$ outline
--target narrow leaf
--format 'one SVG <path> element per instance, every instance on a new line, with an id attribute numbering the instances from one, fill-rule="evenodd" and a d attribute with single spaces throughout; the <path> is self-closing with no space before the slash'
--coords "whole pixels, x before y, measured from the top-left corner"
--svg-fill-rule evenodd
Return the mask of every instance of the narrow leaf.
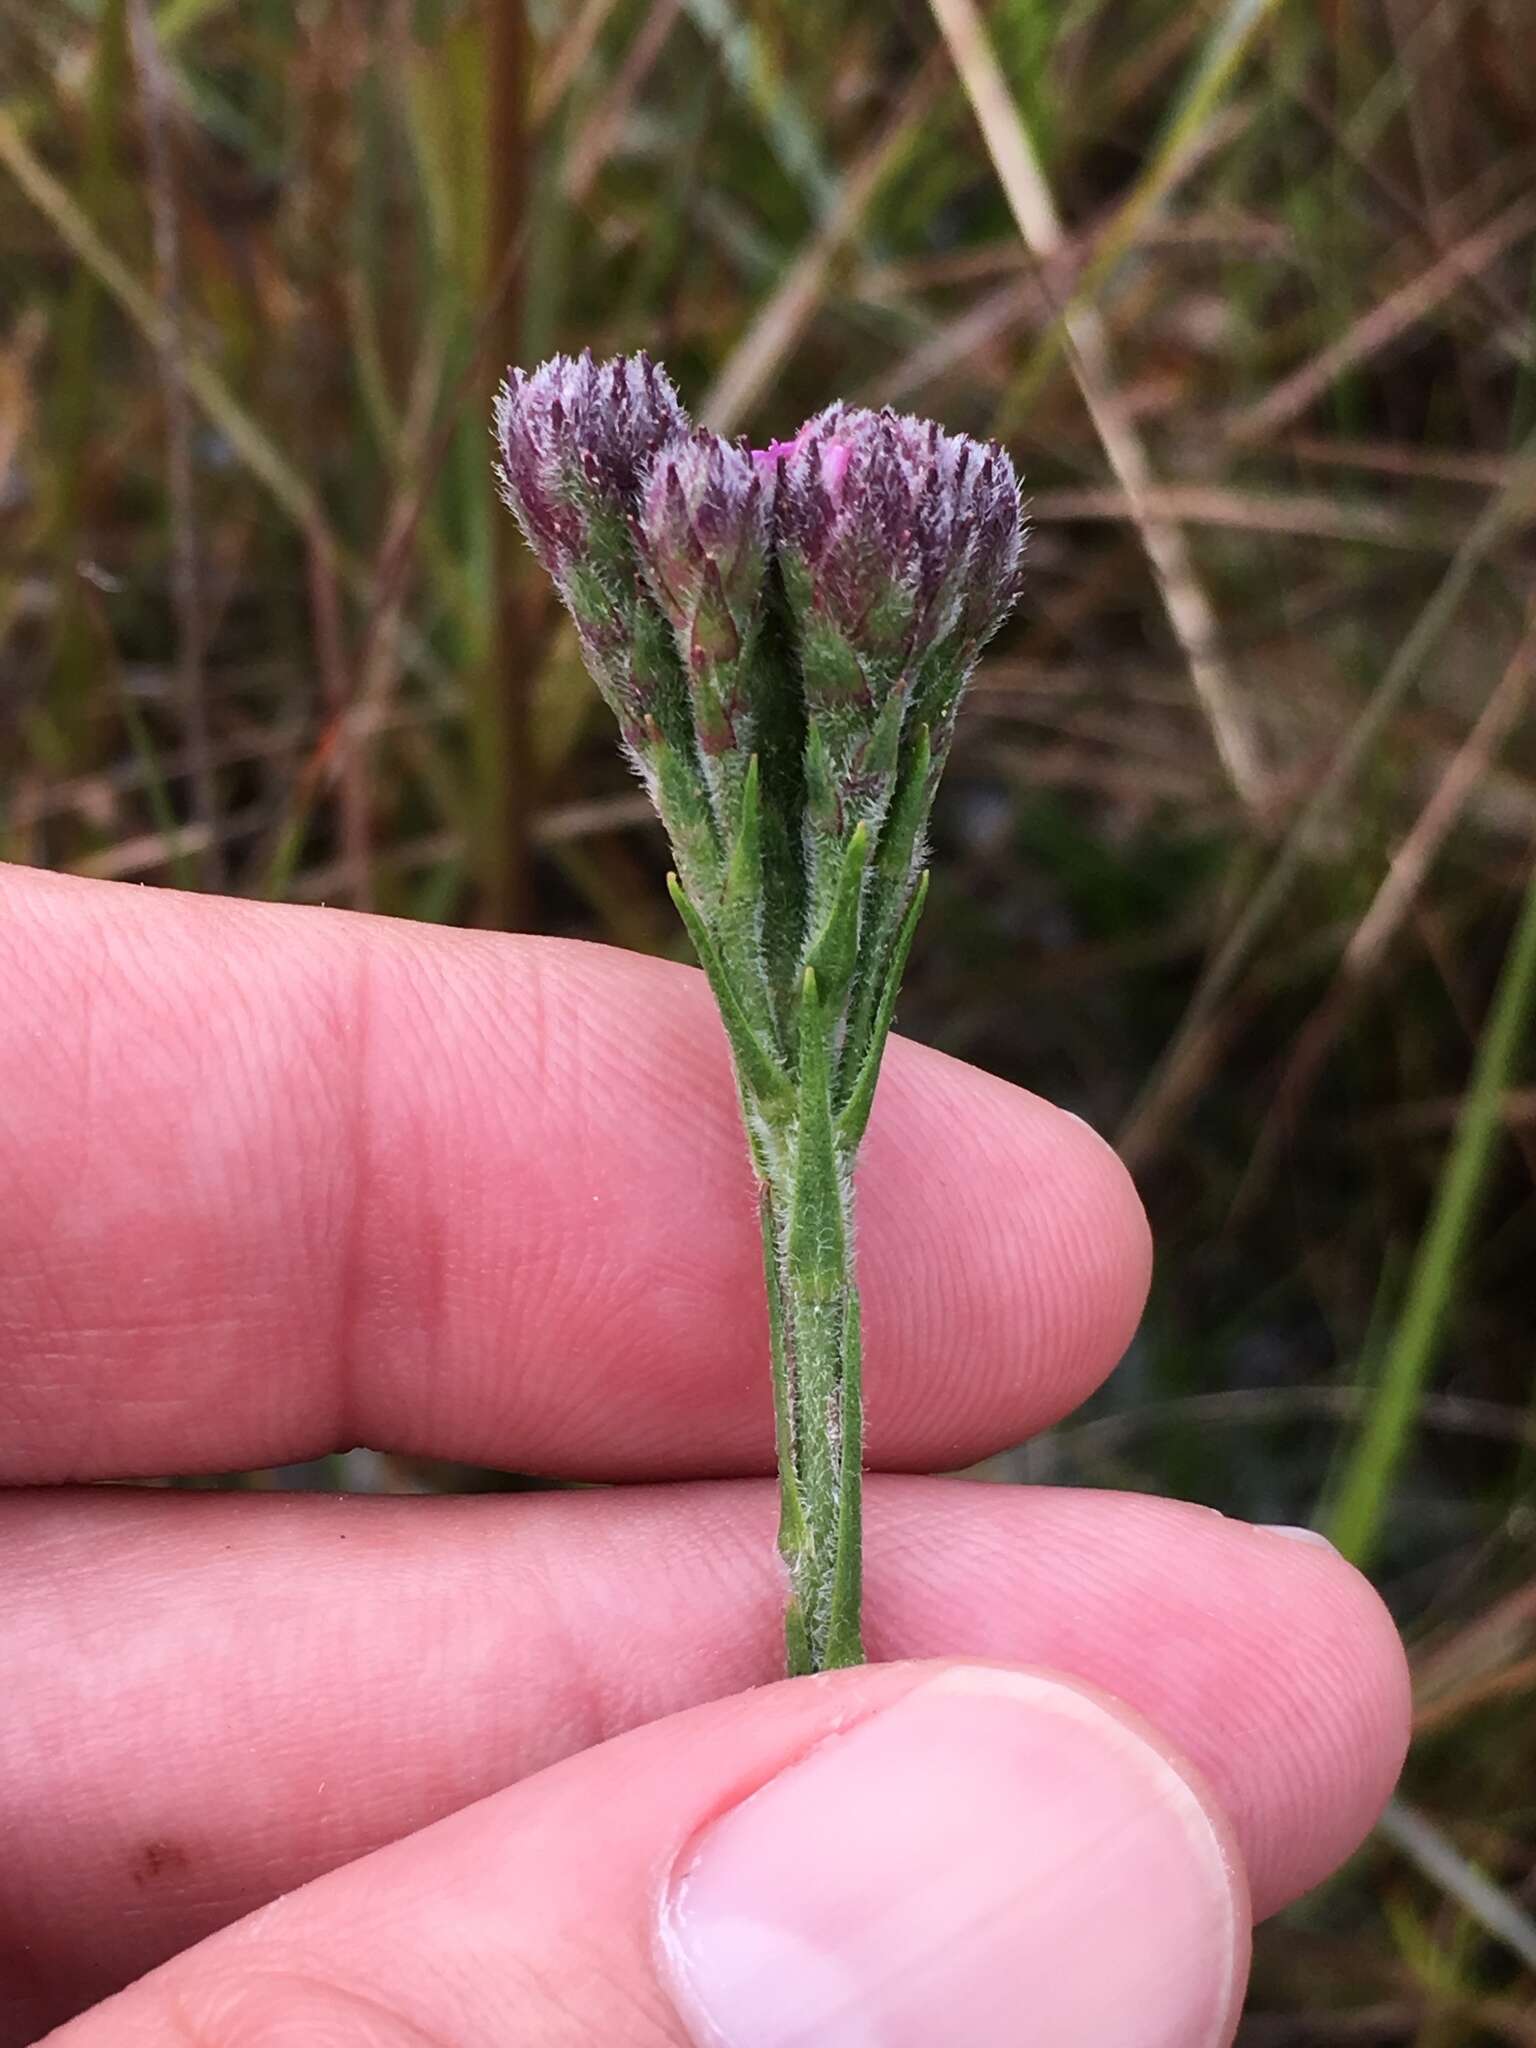
<path id="1" fill-rule="evenodd" d="M 818 1668 L 805 1609 L 798 1590 L 792 1590 L 785 1616 L 786 1672 L 790 1678 L 812 1675 Z"/>
<path id="2" fill-rule="evenodd" d="M 932 738 L 926 723 L 918 728 L 881 836 L 877 873 L 904 891 L 918 864 L 921 841 L 934 794 L 931 785 Z"/>
<path id="3" fill-rule="evenodd" d="M 756 755 L 750 758 L 741 785 L 736 833 L 729 855 L 720 910 L 716 923 L 719 951 L 733 976 L 744 1008 L 755 1030 L 772 1044 L 777 1030 L 764 948 L 763 853 L 759 763 Z"/>
<path id="4" fill-rule="evenodd" d="M 725 900 L 727 906 L 754 905 L 760 898 L 762 869 L 760 777 L 758 757 L 754 754 L 749 761 L 742 789 L 740 822 L 727 869 Z"/>
<path id="5" fill-rule="evenodd" d="M 845 1228 L 841 1173 L 832 1116 L 827 1015 L 821 1002 L 815 971 L 808 967 L 803 981 L 796 1118 L 798 1140 L 788 1246 L 795 1300 L 831 1300 L 843 1285 Z"/>
<path id="6" fill-rule="evenodd" d="M 894 800 L 882 832 L 866 895 L 864 970 L 853 1005 L 845 1057 L 861 1062 L 867 1047 L 871 1023 L 884 984 L 887 953 L 905 914 L 913 881 L 922 858 L 924 833 L 932 802 L 930 733 L 926 725 L 919 727 L 905 763 Z"/>
<path id="7" fill-rule="evenodd" d="M 837 1120 L 837 1141 L 846 1157 L 856 1150 L 864 1134 L 873 1103 L 885 1043 L 890 1030 L 903 973 L 927 893 L 929 875 L 925 870 L 919 877 L 912 899 L 894 945 L 867 1047 L 851 1089 Z"/>
<path id="8" fill-rule="evenodd" d="M 711 907 L 720 900 L 723 861 L 708 800 L 696 758 L 679 750 L 657 730 L 647 735 L 640 759 L 653 781 L 653 798 L 664 823 L 684 887 Z"/>
<path id="9" fill-rule="evenodd" d="M 808 964 L 814 972 L 823 1007 L 830 1019 L 840 1014 L 856 968 L 864 877 L 871 847 L 869 829 L 862 823 L 857 826 L 847 844 L 832 909 L 809 954 Z"/>
<path id="10" fill-rule="evenodd" d="M 724 968 L 708 930 L 675 874 L 668 874 L 668 888 L 692 942 L 716 1000 L 732 1048 L 741 1081 L 765 1116 L 772 1118 L 787 1113 L 794 1100 L 790 1084 L 752 1026 L 744 1006 Z"/>

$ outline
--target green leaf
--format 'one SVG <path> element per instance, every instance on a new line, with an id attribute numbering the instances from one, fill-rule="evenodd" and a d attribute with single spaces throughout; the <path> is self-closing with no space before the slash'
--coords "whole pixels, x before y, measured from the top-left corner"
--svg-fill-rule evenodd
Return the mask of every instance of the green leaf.
<path id="1" fill-rule="evenodd" d="M 898 901 L 905 901 L 906 892 L 919 863 L 923 835 L 931 808 L 933 793 L 930 783 L 932 760 L 932 740 L 927 724 L 917 727 L 881 837 L 877 866 L 877 877 L 892 884 Z"/>
<path id="2" fill-rule="evenodd" d="M 803 840 L 805 717 L 792 650 L 785 640 L 776 608 L 766 617 L 747 657 L 743 686 L 753 708 L 754 738 L 761 769 L 761 851 L 763 882 L 762 942 L 774 1007 L 786 1040 L 798 994 L 798 979 L 804 958 L 806 889 Z"/>
<path id="3" fill-rule="evenodd" d="M 840 1014 L 853 979 L 857 963 L 864 876 L 871 849 L 871 838 L 867 826 L 860 822 L 847 842 L 832 908 L 809 954 L 808 965 L 814 973 L 823 1006 L 829 1018 Z"/>
<path id="4" fill-rule="evenodd" d="M 786 1671 L 789 1677 L 809 1676 L 819 1668 L 812 1645 L 808 1617 L 798 1591 L 793 1591 L 785 1615 Z"/>
<path id="5" fill-rule="evenodd" d="M 795 1101 L 791 1085 L 755 1031 L 740 998 L 725 969 L 705 923 L 685 891 L 676 874 L 668 874 L 668 888 L 710 984 L 731 1045 L 741 1083 L 759 1110 L 771 1121 L 786 1116 Z"/>
<path id="6" fill-rule="evenodd" d="M 942 650 L 925 664 L 914 694 L 912 716 L 914 723 L 928 727 L 935 734 L 948 725 L 967 679 L 965 665 L 954 660 L 946 650 Z"/>
<path id="7" fill-rule="evenodd" d="M 805 818 L 812 831 L 821 839 L 836 838 L 839 813 L 838 792 L 833 762 L 829 751 L 824 721 L 810 725 L 805 752 Z"/>
<path id="8" fill-rule="evenodd" d="M 654 779 L 653 797 L 664 824 L 685 889 L 711 908 L 719 902 L 723 884 L 721 852 L 703 779 L 690 740 L 686 754 L 657 732 L 640 754 Z"/>
<path id="9" fill-rule="evenodd" d="M 727 870 L 724 902 L 726 909 L 743 910 L 757 906 L 761 898 L 762 872 L 760 773 L 758 757 L 754 754 L 749 760 L 742 788 L 739 823 Z"/>
<path id="10" fill-rule="evenodd" d="M 859 751 L 858 762 L 861 777 L 884 784 L 874 803 L 875 812 L 883 816 L 898 769 L 902 731 L 908 708 L 901 689 L 893 684 Z"/>
<path id="11" fill-rule="evenodd" d="M 910 902 L 911 891 L 923 857 L 925 833 L 933 795 L 931 736 L 925 724 L 909 737 L 891 807 L 882 827 L 865 895 L 863 936 L 843 1055 L 845 1066 L 860 1063 L 869 1042 L 872 1021 L 885 983 L 887 958 Z"/>
<path id="12" fill-rule="evenodd" d="M 903 973 L 927 893 L 929 876 L 926 870 L 920 876 L 891 954 L 868 1042 L 847 1099 L 840 1110 L 836 1127 L 837 1141 L 845 1156 L 851 1156 L 862 1140 L 872 1107 L 884 1048 L 890 1030 Z"/>
<path id="13" fill-rule="evenodd" d="M 715 927 L 718 949 L 755 1030 L 771 1043 L 778 1033 L 763 942 L 764 916 L 762 814 L 758 757 L 753 755 L 747 763 L 737 804 L 738 822 L 727 866 L 721 903 Z"/>
<path id="14" fill-rule="evenodd" d="M 803 977 L 796 1123 L 798 1141 L 788 1243 L 791 1282 L 796 1301 L 830 1301 L 841 1291 L 845 1276 L 845 1220 L 841 1167 L 832 1117 L 828 1017 L 821 1002 L 815 970 L 808 966 Z"/>

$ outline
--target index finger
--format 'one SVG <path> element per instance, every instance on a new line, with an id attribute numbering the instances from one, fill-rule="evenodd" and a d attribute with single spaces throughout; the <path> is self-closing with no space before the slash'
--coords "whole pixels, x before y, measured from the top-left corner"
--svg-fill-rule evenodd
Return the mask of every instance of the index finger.
<path id="1" fill-rule="evenodd" d="M 670 964 L 569 942 L 441 931 L 375 918 L 184 896 L 0 868 L 0 1129 L 0 1477 L 31 1482 L 219 1470 L 292 1461 L 352 1444 L 588 1478 L 687 1476 L 767 1470 L 773 1444 L 755 1208 L 723 1040 L 700 976 Z M 1012 1087 L 909 1043 L 892 1042 L 860 1171 L 860 1275 L 866 1299 L 870 1462 L 889 1467 L 956 1466 L 1022 1437 L 1076 1404 L 1116 1361 L 1141 1310 L 1148 1263 L 1146 1227 L 1128 1177 L 1087 1126 Z"/>

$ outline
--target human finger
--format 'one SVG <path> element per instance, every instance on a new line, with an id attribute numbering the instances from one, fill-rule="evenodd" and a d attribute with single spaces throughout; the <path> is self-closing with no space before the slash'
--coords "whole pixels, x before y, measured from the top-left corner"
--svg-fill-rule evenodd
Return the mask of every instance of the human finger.
<path id="1" fill-rule="evenodd" d="M 928 2048 L 941 2039 L 983 2048 L 1029 2038 L 1093 2048 L 1219 2048 L 1231 2039 L 1246 1970 L 1249 1918 L 1240 1861 L 1223 1815 L 1196 1773 L 1123 1706 L 1050 1675 L 976 1665 L 899 1665 L 844 1672 L 739 1695 L 600 1746 L 304 1888 L 177 1959 L 51 2039 L 59 2048 L 185 2048 L 185 2043 L 367 2042 L 370 2048 L 465 2048 L 504 2038 L 539 2048 L 870 2048 Z"/>
<path id="2" fill-rule="evenodd" d="M 773 1456 L 758 1226 L 722 1035 L 699 974 L 595 946 L 435 930 L 356 915 L 228 902 L 0 868 L 0 872 L 0 1166 L 0 1476 L 20 1482 L 151 1475 L 281 1463 L 356 1444 L 588 1477 L 690 1477 L 770 1469 Z M 1072 1406 L 1113 1367 L 1139 1315 L 1148 1271 L 1146 1224 L 1124 1169 L 1085 1126 L 1018 1089 L 909 1043 L 891 1046 L 861 1176 L 860 1271 L 865 1284 L 870 1462 L 892 1466 L 958 1465 L 1024 1436 Z"/>
<path id="3" fill-rule="evenodd" d="M 770 1680 L 782 1666 L 782 1585 L 772 1543 L 773 1488 L 744 1484 L 430 1501 L 120 1492 L 20 1494 L 0 1505 L 0 1542 L 7 1559 L 6 1691 L 0 1713 L 7 1857 L 0 1866 L 0 1923 L 12 1961 L 0 1980 L 36 2031 L 279 1893 L 630 1726 Z M 1407 1686 L 1397 1633 L 1369 1585 L 1333 1553 L 1179 1504 L 1136 1496 L 876 1477 L 868 1486 L 866 1634 L 875 1657 L 962 1655 L 1054 1666 L 1118 1696 L 1166 1733 L 1213 1787 L 1234 1828 L 1261 1914 L 1314 1885 L 1370 1828 L 1396 1776 L 1407 1733 Z"/>

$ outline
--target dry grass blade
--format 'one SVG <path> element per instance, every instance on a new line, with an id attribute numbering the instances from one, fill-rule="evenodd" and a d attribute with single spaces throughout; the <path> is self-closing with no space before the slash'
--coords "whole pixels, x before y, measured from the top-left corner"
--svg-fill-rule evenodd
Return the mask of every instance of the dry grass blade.
<path id="1" fill-rule="evenodd" d="M 1536 507 L 1536 436 L 1532 434 L 1511 463 L 1509 484 L 1481 512 L 1293 823 L 1269 867 L 1218 948 L 1173 1037 L 1116 1137 L 1123 1154 L 1132 1165 L 1145 1161 L 1160 1145 L 1172 1120 L 1205 1070 L 1204 1049 L 1213 1042 L 1212 1017 L 1232 992 L 1256 945 L 1279 913 L 1310 854 L 1316 831 L 1357 775 L 1392 715 L 1416 684 L 1487 558 Z"/>
<path id="2" fill-rule="evenodd" d="M 586 199 L 598 175 L 615 148 L 628 109 L 664 49 L 681 11 L 681 0 L 655 0 L 625 54 L 624 60 L 610 87 L 582 129 L 566 157 L 562 185 L 565 198 L 574 205 Z"/>
<path id="3" fill-rule="evenodd" d="M 10 474 L 14 462 L 32 430 L 33 398 L 33 366 L 41 351 L 46 333 L 46 319 L 39 307 L 24 313 L 4 342 L 0 342 L 0 478 Z"/>
<path id="4" fill-rule="evenodd" d="M 1347 503 L 1321 494 L 1251 492 L 1217 486 L 1175 483 L 1152 486 L 1142 495 L 1142 509 L 1164 521 L 1323 540 L 1341 540 L 1439 552 L 1451 551 L 1462 529 L 1396 511 L 1384 505 Z M 1121 521 L 1134 519 L 1134 506 L 1124 493 L 1100 490 L 1046 490 L 1031 495 L 1030 516 L 1033 526 L 1063 521 Z"/>
<path id="5" fill-rule="evenodd" d="M 120 840 L 99 853 L 85 856 L 76 865 L 74 872 L 96 879 L 127 880 L 142 875 L 158 875 L 189 858 L 205 859 L 210 851 L 211 827 L 202 823 L 191 823 Z M 220 826 L 226 837 L 235 821 L 226 817 Z M 241 821 L 249 826 L 250 818 Z"/>
<path id="6" fill-rule="evenodd" d="M 1047 307 L 1039 282 L 1031 278 L 1022 282 L 1011 280 L 950 321 L 872 383 L 867 395 L 874 404 L 894 404 L 908 400 L 1024 321 L 1041 319 Z M 879 289 L 879 279 L 869 279 L 865 289 L 873 292 Z"/>
<path id="7" fill-rule="evenodd" d="M 1521 1698 L 1528 1694 L 1536 1694 L 1536 1654 L 1476 1677 L 1430 1704 L 1417 1708 L 1414 1717 L 1415 1736 L 1421 1736 L 1454 1724 L 1491 1703 Z"/>
<path id="8" fill-rule="evenodd" d="M 1267 781 L 1256 742 L 1221 651 L 1217 622 L 1179 527 L 1149 511 L 1147 500 L 1156 480 L 1140 436 L 1117 396 L 1109 336 L 1097 308 L 1075 301 L 1064 307 L 1061 317 L 1073 373 L 1112 470 L 1130 508 L 1218 752 L 1235 791 L 1252 811 L 1263 808 Z M 1046 264 L 1058 255 L 1066 238 L 1035 147 L 992 50 L 973 0 L 930 0 L 931 9 L 944 37 L 1022 237 L 1038 261 Z"/>
<path id="9" fill-rule="evenodd" d="M 1280 1387 L 1236 1389 L 1167 1398 L 1153 1405 L 1056 1425 L 1051 1440 L 1082 1452 L 1116 1445 L 1176 1418 L 1199 1431 L 1214 1427 L 1250 1427 L 1312 1416 L 1351 1419 L 1365 1409 L 1367 1391 L 1352 1385 L 1306 1384 Z M 1499 1404 L 1454 1395 L 1430 1394 L 1421 1410 L 1426 1427 L 1454 1435 L 1486 1439 L 1536 1449 L 1536 1419 Z"/>
<path id="10" fill-rule="evenodd" d="M 81 262 L 85 264 L 156 350 L 178 349 L 179 335 L 164 310 L 97 233 L 67 191 L 33 151 L 13 117 L 0 108 L 0 161 Z M 181 351 L 178 361 L 186 386 L 241 459 L 300 529 L 327 530 L 322 509 L 313 491 L 241 405 L 215 371 L 192 351 Z"/>
<path id="11" fill-rule="evenodd" d="M 529 104 L 530 121 L 537 127 L 543 127 L 590 58 L 603 28 L 615 9 L 618 0 L 587 0 L 587 4 L 570 24 L 546 66 L 541 70 Z"/>
<path id="12" fill-rule="evenodd" d="M 1247 1172 L 1234 1200 L 1234 1214 L 1250 1209 L 1267 1183 L 1283 1134 L 1298 1118 L 1354 1005 L 1418 899 L 1435 860 L 1524 709 L 1536 667 L 1536 623 L 1533 619 L 1515 654 L 1419 816 L 1394 855 L 1376 893 L 1345 947 L 1334 987 L 1298 1037 L 1276 1090 L 1274 1103 L 1259 1132 Z"/>
<path id="13" fill-rule="evenodd" d="M 1399 1136 L 1413 1139 L 1442 1132 L 1454 1126 L 1461 1109 L 1460 1095 L 1443 1095 L 1422 1100 L 1367 1121 L 1362 1128 L 1365 1136 Z M 1500 1100 L 1500 1116 L 1511 1131 L 1536 1130 L 1536 1087 L 1505 1089 Z"/>
<path id="14" fill-rule="evenodd" d="M 1346 948 L 1340 972 L 1357 980 L 1366 976 L 1403 922 L 1434 861 L 1477 786 L 1522 713 L 1536 669 L 1536 622 L 1533 618 L 1521 644 L 1423 812 L 1394 857 L 1381 886 Z"/>
<path id="15" fill-rule="evenodd" d="M 211 764 L 205 665 L 205 630 L 192 457 L 192 418 L 184 366 L 186 348 L 181 285 L 180 221 L 169 139 L 169 88 L 147 0 L 128 0 L 128 31 L 141 108 L 161 321 L 156 347 L 165 418 L 167 496 L 171 533 L 172 588 L 177 619 L 177 697 L 187 745 L 194 822 L 204 828 L 197 873 L 204 887 L 217 889 L 222 879 L 218 824 L 218 787 Z"/>
<path id="16" fill-rule="evenodd" d="M 820 306 L 833 264 L 854 236 L 888 172 L 914 130 L 934 104 L 942 74 L 936 62 L 921 70 L 886 124 L 847 174 L 828 213 L 721 369 L 699 408 L 700 421 L 720 433 L 732 433 L 767 391 Z"/>
<path id="17" fill-rule="evenodd" d="M 1469 1691 L 1513 1669 L 1524 1668 L 1536 1658 L 1536 1580 L 1528 1580 L 1467 1621 L 1453 1623 L 1444 1639 L 1419 1650 L 1414 1662 L 1413 1683 L 1416 1725 L 1438 1714 L 1442 1707 L 1463 1699 Z"/>
<path id="18" fill-rule="evenodd" d="M 1378 1832 L 1486 1931 L 1531 1969 L 1536 1971 L 1536 1922 L 1513 1895 L 1496 1885 L 1461 1853 L 1444 1832 L 1421 1811 L 1399 1798 L 1392 1800 L 1378 1825 Z"/>
<path id="19" fill-rule="evenodd" d="M 1311 407 L 1343 375 L 1386 347 L 1536 227 L 1536 198 L 1525 192 L 1481 230 L 1469 235 L 1421 274 L 1390 295 L 1322 351 L 1275 387 L 1261 402 L 1234 417 L 1228 430 L 1238 442 L 1256 442 L 1273 435 Z"/>
<path id="20" fill-rule="evenodd" d="M 1389 475 L 1449 482 L 1496 490 L 1506 487 L 1510 480 L 1510 464 L 1508 456 L 1405 446 L 1383 442 L 1359 441 L 1296 433 L 1281 444 L 1282 451 L 1302 462 L 1341 468 L 1353 468 Z"/>

